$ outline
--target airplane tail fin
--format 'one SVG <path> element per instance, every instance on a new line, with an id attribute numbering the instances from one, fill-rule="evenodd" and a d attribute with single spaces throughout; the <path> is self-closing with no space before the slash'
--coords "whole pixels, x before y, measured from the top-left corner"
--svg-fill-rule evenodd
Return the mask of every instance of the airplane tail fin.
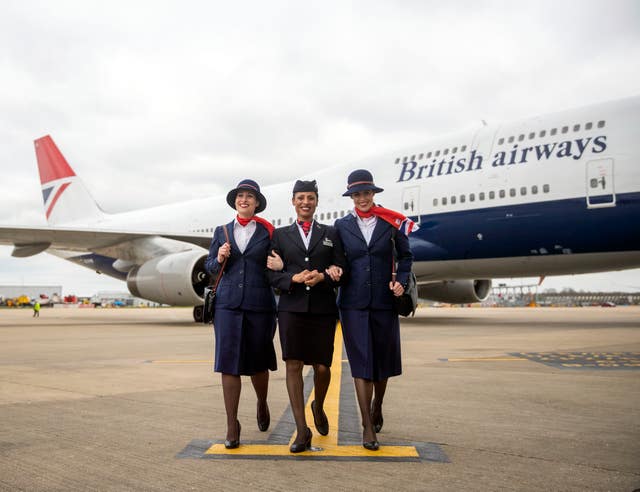
<path id="1" fill-rule="evenodd" d="M 92 222 L 100 220 L 105 214 L 99 207 L 83 183 L 70 166 L 50 136 L 46 135 L 34 141 L 38 167 L 41 181 L 44 205 L 47 222 L 52 225 L 88 220 Z"/>

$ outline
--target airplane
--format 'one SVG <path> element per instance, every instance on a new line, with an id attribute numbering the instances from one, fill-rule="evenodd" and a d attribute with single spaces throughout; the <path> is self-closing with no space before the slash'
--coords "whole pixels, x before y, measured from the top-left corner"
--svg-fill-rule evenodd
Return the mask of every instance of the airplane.
<path id="1" fill-rule="evenodd" d="M 483 125 L 476 129 L 426 141 L 412 148 L 354 164 L 334 166 L 298 179 L 317 179 L 320 192 L 316 220 L 329 224 L 353 210 L 351 200 L 342 196 L 348 174 L 359 167 L 369 169 L 384 192 L 375 198 L 382 205 L 402 212 L 420 225 L 410 236 L 420 297 L 447 303 L 469 303 L 482 301 L 489 295 L 493 278 L 579 274 L 640 267 L 640 142 L 636 134 L 640 124 L 640 95 L 499 125 Z M 125 282 L 132 295 L 165 304 L 194 307 L 194 320 L 201 320 L 204 287 L 210 282 L 204 266 L 214 226 L 230 221 L 234 216 L 223 195 L 115 214 L 104 213 L 48 135 L 34 141 L 48 227 L 0 227 L 0 244 L 14 245 L 12 256 L 27 257 L 44 251 Z M 269 206 L 261 215 L 278 227 L 288 225 L 295 219 L 289 197 L 294 181 L 263 187 Z"/>

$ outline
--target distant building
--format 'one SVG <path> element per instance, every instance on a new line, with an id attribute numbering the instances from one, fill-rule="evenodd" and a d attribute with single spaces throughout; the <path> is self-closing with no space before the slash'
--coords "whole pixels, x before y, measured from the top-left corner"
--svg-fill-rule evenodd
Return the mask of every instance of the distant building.
<path id="1" fill-rule="evenodd" d="M 161 304 L 141 298 L 135 297 L 128 292 L 110 291 L 101 291 L 91 297 L 91 302 L 97 306 L 118 306 L 139 307 L 143 306 L 152 307 L 157 307 Z"/>
<path id="2" fill-rule="evenodd" d="M 62 286 L 58 285 L 53 286 L 49 285 L 23 285 L 19 286 L 15 285 L 10 285 L 4 286 L 0 285 L 0 298 L 8 299 L 20 297 L 24 295 L 32 299 L 37 297 L 39 300 L 41 293 L 51 298 L 54 294 L 61 295 L 62 291 Z"/>

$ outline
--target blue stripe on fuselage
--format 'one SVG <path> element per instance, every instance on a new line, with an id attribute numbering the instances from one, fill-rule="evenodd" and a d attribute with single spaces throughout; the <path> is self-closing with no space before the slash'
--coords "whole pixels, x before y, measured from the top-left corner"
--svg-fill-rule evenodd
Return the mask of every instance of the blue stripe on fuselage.
<path id="1" fill-rule="evenodd" d="M 420 230 L 410 235 L 410 242 L 414 255 L 414 261 L 478 259 L 530 256 L 553 254 L 569 254 L 632 251 L 640 251 L 640 229 L 637 225 L 640 218 L 640 192 L 616 195 L 616 206 L 612 207 L 588 209 L 585 197 L 579 198 L 449 212 L 421 215 Z"/>

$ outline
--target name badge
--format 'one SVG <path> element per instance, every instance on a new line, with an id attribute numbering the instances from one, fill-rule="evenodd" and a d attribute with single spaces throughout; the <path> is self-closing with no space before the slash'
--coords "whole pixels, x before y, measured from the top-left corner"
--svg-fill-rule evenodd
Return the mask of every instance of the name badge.
<path id="1" fill-rule="evenodd" d="M 333 243 L 330 239 L 326 238 L 324 239 L 323 240 L 323 244 L 324 246 L 333 247 Z"/>

